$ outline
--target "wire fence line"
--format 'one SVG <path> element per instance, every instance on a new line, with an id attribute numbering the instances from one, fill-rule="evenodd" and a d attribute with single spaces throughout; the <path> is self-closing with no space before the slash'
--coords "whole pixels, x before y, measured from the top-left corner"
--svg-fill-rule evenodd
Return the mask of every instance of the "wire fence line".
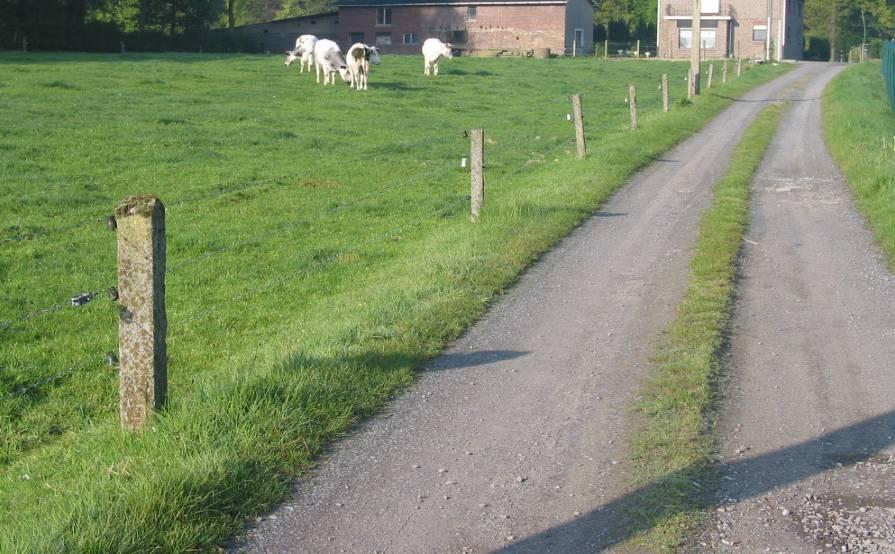
<path id="1" fill-rule="evenodd" d="M 229 253 L 270 243 L 270 237 L 281 237 L 297 228 L 312 227 L 322 219 L 388 195 L 401 188 L 416 189 L 423 183 L 437 183 L 440 187 L 436 194 L 445 200 L 431 202 L 432 213 L 455 216 L 459 207 L 470 201 L 469 189 L 455 190 L 462 179 L 468 179 L 468 168 L 459 161 L 470 155 L 468 137 L 464 131 L 458 130 L 421 143 L 410 140 L 378 145 L 361 154 L 352 154 L 350 158 L 330 157 L 278 176 L 263 179 L 240 178 L 207 193 L 170 199 L 165 205 L 176 215 L 184 206 L 199 206 L 219 198 L 255 190 L 284 187 L 310 179 L 322 179 L 333 174 L 337 180 L 351 167 L 376 161 L 381 168 L 388 163 L 404 163 L 399 176 L 365 194 L 352 196 L 350 191 L 332 198 L 310 218 L 290 219 L 243 237 L 235 243 L 209 249 L 167 265 L 166 273 L 179 274 L 187 267 Z M 548 118 L 543 126 L 514 132 L 492 131 L 498 142 L 490 142 L 498 149 L 486 161 L 485 166 L 498 184 L 533 169 L 529 162 L 547 162 L 561 151 L 574 147 L 574 128 L 567 115 L 572 111 L 569 98 L 552 98 L 537 107 L 539 118 Z M 353 254 L 367 252 L 372 245 L 393 239 L 396 233 L 407 233 L 423 227 L 423 221 L 407 221 L 332 252 L 309 250 L 302 266 L 283 271 L 264 282 L 250 284 L 239 294 L 222 298 L 174 320 L 168 326 L 168 340 L 173 343 L 188 335 L 187 327 L 220 315 L 223 309 L 239 302 L 247 302 L 328 268 Z M 101 356 L 67 367 L 52 374 L 19 386 L 2 398 L 21 397 L 100 363 Z M 81 304 L 75 304 L 75 296 L 69 302 L 59 302 L 0 323 L 0 330 L 6 330 L 18 323 L 61 311 L 69 306 L 82 305 L 101 295 L 99 287 L 94 287 L 79 295 Z M 0 245 L 76 230 L 110 219 L 109 216 L 95 216 L 78 223 L 32 233 L 20 233 L 0 239 Z M 118 241 L 124 241 L 146 260 L 152 262 L 143 249 L 118 233 Z M 105 355 L 117 361 L 115 353 Z"/>

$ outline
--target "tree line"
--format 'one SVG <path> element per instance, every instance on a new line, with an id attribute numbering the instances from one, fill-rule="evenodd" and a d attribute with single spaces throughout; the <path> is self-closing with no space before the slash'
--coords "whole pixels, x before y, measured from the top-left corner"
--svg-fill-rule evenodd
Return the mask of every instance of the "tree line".
<path id="1" fill-rule="evenodd" d="M 0 0 L 0 49 L 20 48 L 24 39 L 34 49 L 97 50 L 108 51 L 124 41 L 133 49 L 175 49 L 193 50 L 204 45 L 207 49 L 240 50 L 239 44 L 226 44 L 227 38 L 218 38 L 225 43 L 214 45 L 207 32 L 213 28 L 230 27 L 287 17 L 315 14 L 331 9 L 332 0 Z M 814 59 L 838 59 L 866 41 L 871 45 L 872 54 L 884 40 L 895 38 L 895 0 L 804 0 L 804 17 L 806 29 L 806 55 Z M 597 40 L 624 41 L 638 39 L 654 43 L 657 22 L 656 0 L 601 0 L 594 18 Z"/>

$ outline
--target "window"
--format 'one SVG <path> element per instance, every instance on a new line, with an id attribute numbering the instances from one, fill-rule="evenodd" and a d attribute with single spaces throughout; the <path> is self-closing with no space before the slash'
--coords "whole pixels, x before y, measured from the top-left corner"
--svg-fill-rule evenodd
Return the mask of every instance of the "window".
<path id="1" fill-rule="evenodd" d="M 720 13 L 720 0 L 701 0 L 701 13 L 705 13 L 712 14 Z"/>
<path id="2" fill-rule="evenodd" d="M 716 48 L 716 29 L 712 28 L 705 29 L 701 29 L 701 47 L 707 49 L 712 49 Z M 686 28 L 679 28 L 679 49 L 688 49 L 692 47 L 692 29 Z"/>
<path id="3" fill-rule="evenodd" d="M 467 8 L 466 21 L 475 21 L 477 17 L 477 6 L 469 6 Z"/>
<path id="4" fill-rule="evenodd" d="M 578 48 L 582 48 L 584 45 L 584 29 L 574 29 L 574 37 L 575 35 L 574 42 Z"/>
<path id="5" fill-rule="evenodd" d="M 404 33 L 403 36 L 403 44 L 408 45 L 412 45 L 417 44 L 417 38 L 416 33 Z"/>
<path id="6" fill-rule="evenodd" d="M 348 36 L 348 40 L 349 44 L 359 43 L 363 43 L 365 38 L 363 32 L 349 32 Z"/>
<path id="7" fill-rule="evenodd" d="M 451 37 L 450 42 L 454 43 L 458 43 L 462 44 L 467 42 L 467 32 L 464 28 L 463 30 L 457 30 L 451 31 Z"/>
<path id="8" fill-rule="evenodd" d="M 705 49 L 716 49 L 716 29 L 701 29 L 701 47 Z"/>
<path id="9" fill-rule="evenodd" d="M 753 25 L 752 40 L 757 41 L 763 42 L 767 40 L 767 25 Z"/>
<path id="10" fill-rule="evenodd" d="M 381 26 L 386 26 L 392 24 L 392 12 L 391 8 L 377 8 L 377 20 L 376 25 Z"/>
<path id="11" fill-rule="evenodd" d="M 375 42 L 376 46 L 388 46 L 392 44 L 391 33 L 383 33 L 379 32 L 381 33 L 376 33 Z"/>

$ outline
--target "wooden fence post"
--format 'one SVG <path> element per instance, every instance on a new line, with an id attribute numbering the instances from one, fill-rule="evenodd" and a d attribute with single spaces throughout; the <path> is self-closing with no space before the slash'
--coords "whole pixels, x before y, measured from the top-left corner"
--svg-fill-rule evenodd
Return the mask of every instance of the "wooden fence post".
<path id="1" fill-rule="evenodd" d="M 727 83 L 728 71 L 728 62 L 729 61 L 725 60 L 722 67 L 722 84 L 726 84 Z"/>
<path id="2" fill-rule="evenodd" d="M 164 404 L 167 394 L 167 372 L 166 345 L 167 323 L 165 304 L 165 276 L 166 262 L 165 209 L 161 201 L 153 196 L 129 196 L 121 201 L 116 210 L 118 267 L 120 386 L 120 418 L 122 427 L 129 431 L 138 431 L 145 425 L 152 411 L 160 408 Z"/>
<path id="3" fill-rule="evenodd" d="M 639 58 L 640 58 L 640 53 L 641 41 L 638 39 L 636 42 L 636 57 Z"/>
<path id="4" fill-rule="evenodd" d="M 634 84 L 629 84 L 629 103 L 631 119 L 631 129 L 635 131 L 638 127 L 637 120 L 637 107 L 636 88 Z"/>
<path id="5" fill-rule="evenodd" d="M 126 54 L 126 50 L 125 43 L 124 41 L 120 41 L 120 52 L 122 55 Z"/>
<path id="6" fill-rule="evenodd" d="M 471 221 L 476 222 L 480 215 L 484 200 L 484 176 L 483 171 L 484 149 L 484 133 L 483 129 L 473 129 L 469 131 L 470 141 L 471 186 Z"/>
<path id="7" fill-rule="evenodd" d="M 573 114 L 573 120 L 575 125 L 577 149 L 577 156 L 580 161 L 586 158 L 586 148 L 581 98 L 580 94 L 576 94 L 569 97 L 572 104 Z"/>
<path id="8" fill-rule="evenodd" d="M 668 77 L 667 73 L 662 75 L 662 87 L 663 109 L 664 113 L 669 111 L 669 98 L 668 81 Z"/>
<path id="9" fill-rule="evenodd" d="M 604 59 L 608 59 L 608 37 L 604 42 Z"/>
<path id="10" fill-rule="evenodd" d="M 742 58 L 738 58 L 737 61 L 737 77 L 740 77 L 742 73 Z"/>
<path id="11" fill-rule="evenodd" d="M 28 49 L 28 41 L 26 36 L 23 36 L 22 41 L 22 48 L 23 52 L 27 53 Z"/>
<path id="12" fill-rule="evenodd" d="M 712 89 L 713 73 L 714 64 L 710 64 L 709 67 L 707 85 L 707 89 Z"/>

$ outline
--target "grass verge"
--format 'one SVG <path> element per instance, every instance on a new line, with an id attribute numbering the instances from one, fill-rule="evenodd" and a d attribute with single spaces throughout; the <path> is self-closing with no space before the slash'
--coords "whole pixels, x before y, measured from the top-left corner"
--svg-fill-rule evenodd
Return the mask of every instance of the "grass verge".
<path id="1" fill-rule="evenodd" d="M 866 63 L 847 69 L 831 82 L 823 101 L 823 121 L 826 141 L 831 154 L 854 192 L 858 207 L 868 220 L 878 241 L 885 253 L 890 267 L 895 271 L 895 116 L 889 106 L 878 63 Z"/>
<path id="2" fill-rule="evenodd" d="M 279 58 L 252 56 L 144 55 L 0 55 L 0 84 L 8 110 L 0 110 L 0 278 L 0 318 L 14 318 L 88 285 L 104 285 L 114 278 L 114 236 L 95 222 L 126 194 L 155 191 L 168 205 L 169 404 L 142 436 L 120 432 L 116 415 L 117 375 L 100 362 L 102 353 L 115 348 L 116 307 L 98 300 L 76 310 L 62 310 L 11 324 L 0 333 L 0 394 L 12 392 L 0 405 L 0 551 L 169 552 L 211 548 L 289 491 L 289 481 L 309 466 L 318 450 L 413 380 L 413 369 L 463 330 L 530 263 L 608 198 L 632 173 L 699 128 L 744 91 L 788 69 L 760 66 L 688 106 L 662 114 L 656 87 L 642 87 L 640 131 L 627 130 L 626 82 L 656 83 L 661 72 L 684 72 L 687 66 L 670 62 L 606 63 L 595 60 L 454 60 L 437 80 L 422 80 L 415 57 L 387 57 L 367 94 L 315 85 L 312 79 L 284 71 Z M 486 128 L 488 197 L 481 220 L 472 226 L 467 215 L 468 176 L 456 164 L 469 150 L 461 130 L 480 126 Z M 587 160 L 576 163 L 566 95 L 583 93 L 590 149 Z"/>
<path id="3" fill-rule="evenodd" d="M 765 153 L 781 117 L 783 105 L 772 105 L 764 110 L 744 135 L 733 156 L 730 168 L 715 188 L 711 207 L 703 217 L 690 269 L 688 288 L 656 357 L 657 371 L 645 384 L 638 410 L 641 417 L 640 427 L 632 438 L 635 486 L 641 487 L 633 517 L 637 519 L 637 527 L 646 530 L 632 540 L 636 550 L 660 551 L 679 548 L 688 535 L 699 528 L 707 503 L 704 492 L 711 488 L 713 477 L 710 466 L 716 450 L 705 422 L 716 399 L 715 392 L 719 369 L 719 352 L 723 345 L 730 314 L 739 252 L 748 220 L 750 190 L 753 176 Z"/>

